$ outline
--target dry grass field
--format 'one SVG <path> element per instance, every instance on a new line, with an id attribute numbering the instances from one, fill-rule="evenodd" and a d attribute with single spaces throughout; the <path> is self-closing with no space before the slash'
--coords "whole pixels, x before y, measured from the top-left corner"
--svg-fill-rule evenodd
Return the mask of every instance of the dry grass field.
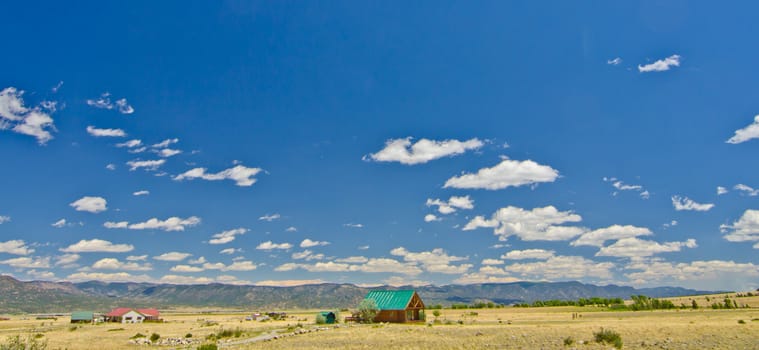
<path id="1" fill-rule="evenodd" d="M 183 346 L 143 346 L 131 344 L 129 338 L 138 333 L 148 336 L 155 332 L 163 338 L 182 338 L 190 332 L 193 339 L 201 340 L 221 329 L 238 329 L 243 333 L 238 337 L 225 338 L 220 348 L 240 349 L 487 349 L 612 349 L 611 344 L 599 344 L 594 341 L 594 333 L 603 328 L 610 329 L 621 334 L 624 349 L 759 349 L 759 297 L 737 298 L 739 303 L 746 303 L 754 308 L 719 310 L 707 308 L 706 298 L 700 295 L 696 301 L 703 307 L 697 310 L 641 311 L 603 311 L 599 308 L 581 307 L 514 308 L 463 310 L 442 310 L 436 321 L 431 309 L 427 314 L 428 324 L 340 324 L 318 332 L 304 332 L 321 326 L 314 325 L 315 312 L 303 311 L 291 313 L 287 320 L 260 322 L 244 320 L 245 313 L 162 313 L 165 323 L 83 325 L 76 327 L 70 324 L 67 316 L 54 320 L 38 320 L 28 316 L 10 316 L 10 320 L 0 321 L 0 340 L 19 334 L 26 336 L 31 335 L 47 341 L 48 349 L 115 349 L 162 348 L 194 349 L 199 345 Z M 279 339 L 251 342 L 245 341 L 276 333 Z M 690 297 L 670 298 L 676 305 L 692 303 Z M 710 300 L 724 300 L 723 295 L 710 296 Z M 572 344 L 566 346 L 564 341 L 570 339 Z M 299 330 L 300 334 L 285 336 Z"/>

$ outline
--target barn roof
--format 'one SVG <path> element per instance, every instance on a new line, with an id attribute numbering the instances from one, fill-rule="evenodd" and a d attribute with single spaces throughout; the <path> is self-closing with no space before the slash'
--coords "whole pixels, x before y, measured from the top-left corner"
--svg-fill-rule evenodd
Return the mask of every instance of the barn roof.
<path id="1" fill-rule="evenodd" d="M 131 308 L 115 308 L 110 312 L 105 315 L 108 317 L 118 317 L 122 316 L 130 311 L 131 311 L 135 310 Z"/>
<path id="2" fill-rule="evenodd" d="M 415 293 L 415 290 L 374 290 L 376 291 L 371 291 L 366 295 L 365 299 L 373 299 L 376 303 L 379 310 L 405 310 Z"/>
<path id="3" fill-rule="evenodd" d="M 146 316 L 148 316 L 159 317 L 160 315 L 159 311 L 157 309 L 153 308 L 147 308 L 143 309 L 137 309 L 136 311 Z"/>

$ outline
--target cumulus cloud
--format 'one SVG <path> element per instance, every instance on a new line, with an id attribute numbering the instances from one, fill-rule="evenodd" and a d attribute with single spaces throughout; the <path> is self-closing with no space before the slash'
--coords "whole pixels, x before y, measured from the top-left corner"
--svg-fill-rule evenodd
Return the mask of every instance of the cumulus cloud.
<path id="1" fill-rule="evenodd" d="M 227 230 L 213 235 L 211 241 L 210 239 L 209 244 L 223 244 L 231 242 L 235 240 L 236 236 L 244 234 L 250 230 L 243 228 L 237 228 L 235 229 Z"/>
<path id="2" fill-rule="evenodd" d="M 241 261 L 236 261 L 229 265 L 222 263 L 213 263 L 207 262 L 202 264 L 202 270 L 200 270 L 196 267 L 185 265 L 178 265 L 171 269 L 172 271 L 179 272 L 197 272 L 205 270 L 232 271 L 251 271 L 257 269 L 258 266 L 251 261 L 243 260 L 239 260 Z"/>
<path id="3" fill-rule="evenodd" d="M 133 196 L 143 196 L 148 195 L 151 193 L 147 190 L 138 190 L 140 191 L 133 192 Z"/>
<path id="4" fill-rule="evenodd" d="M 544 261 L 526 263 L 517 263 L 504 267 L 505 271 L 518 274 L 528 279 L 537 280 L 562 280 L 581 279 L 591 277 L 606 280 L 611 279 L 613 275 L 611 271 L 615 266 L 612 262 L 596 262 L 580 256 L 554 256 Z"/>
<path id="5" fill-rule="evenodd" d="M 403 247 L 399 247 L 390 251 L 390 254 L 402 257 L 404 261 L 416 264 L 421 264 L 426 271 L 435 273 L 454 274 L 459 274 L 467 272 L 472 266 L 472 264 L 451 265 L 452 262 L 468 260 L 468 257 L 461 257 L 448 255 L 442 248 L 437 248 L 430 251 L 413 252 L 409 251 Z"/>
<path id="6" fill-rule="evenodd" d="M 273 213 L 275 214 L 267 214 L 260 217 L 257 219 L 260 220 L 270 222 L 281 218 L 281 215 L 277 213 Z"/>
<path id="7" fill-rule="evenodd" d="M 363 256 L 353 256 L 349 257 L 337 259 L 334 261 L 344 263 L 359 264 L 367 262 L 369 259 Z"/>
<path id="8" fill-rule="evenodd" d="M 134 171 L 141 168 L 144 168 L 149 171 L 153 171 L 158 169 L 162 165 L 167 161 L 164 159 L 157 160 L 132 160 L 125 163 L 130 166 L 130 171 Z"/>
<path id="9" fill-rule="evenodd" d="M 116 144 L 116 147 L 121 148 L 132 148 L 141 147 L 142 145 L 142 141 L 138 139 L 134 139 L 125 142 Z"/>
<path id="10" fill-rule="evenodd" d="M 86 130 L 91 136 L 98 137 L 123 137 L 127 136 L 126 132 L 121 129 L 105 129 L 97 128 L 93 126 L 87 126 Z"/>
<path id="11" fill-rule="evenodd" d="M 97 239 L 90 240 L 82 240 L 65 248 L 58 249 L 62 252 L 71 253 L 98 252 L 119 253 L 132 251 L 135 246 L 128 244 L 114 244 L 109 241 Z"/>
<path id="12" fill-rule="evenodd" d="M 179 142 L 179 139 L 177 138 L 170 138 L 172 139 L 167 139 L 155 144 L 151 145 L 151 148 L 165 148 L 171 145 Z"/>
<path id="13" fill-rule="evenodd" d="M 151 282 L 152 280 L 148 275 L 135 275 L 125 272 L 108 273 L 94 272 L 77 272 L 66 277 L 66 280 L 73 282 L 91 281 L 114 282 Z"/>
<path id="14" fill-rule="evenodd" d="M 185 265 L 177 265 L 170 268 L 170 271 L 175 272 L 192 273 L 205 271 L 205 269 L 201 267 L 197 266 Z"/>
<path id="15" fill-rule="evenodd" d="M 81 257 L 79 254 L 64 254 L 57 257 L 55 265 L 58 266 L 69 267 L 73 267 L 74 265 Z"/>
<path id="16" fill-rule="evenodd" d="M 515 235 L 525 241 L 533 241 L 537 240 L 554 241 L 568 240 L 584 233 L 586 229 L 573 226 L 562 226 L 562 224 L 582 221 L 582 217 L 569 211 L 562 212 L 551 206 L 529 210 L 510 206 L 497 210 L 489 220 L 481 216 L 478 216 L 469 221 L 463 229 L 464 231 L 473 230 L 481 227 L 494 228 L 494 233 L 501 241 L 505 241 L 510 236 Z"/>
<path id="17" fill-rule="evenodd" d="M 50 225 L 57 228 L 61 228 L 66 226 L 67 224 L 67 222 L 65 218 L 61 219 Z"/>
<path id="18" fill-rule="evenodd" d="M 737 144 L 745 142 L 754 139 L 759 138 L 759 115 L 755 115 L 753 123 L 741 129 L 735 130 L 735 135 L 730 138 L 725 142 L 732 144 Z"/>
<path id="19" fill-rule="evenodd" d="M 17 90 L 15 87 L 9 87 L 0 91 L 0 130 L 10 129 L 17 133 L 32 136 L 36 138 L 39 144 L 45 144 L 53 138 L 50 131 L 55 131 L 54 121 L 48 112 L 43 110 L 44 107 L 40 106 L 30 108 L 25 106 L 22 98 L 24 91 Z"/>
<path id="20" fill-rule="evenodd" d="M 153 257 L 153 259 L 163 261 L 169 261 L 176 262 L 181 261 L 191 256 L 192 254 L 180 252 L 174 252 L 176 251 L 172 252 L 169 252 L 156 256 Z"/>
<path id="21" fill-rule="evenodd" d="M 602 247 L 605 241 L 616 240 L 627 238 L 652 235 L 653 234 L 648 228 L 632 226 L 633 225 L 613 225 L 608 227 L 594 230 L 584 233 L 576 240 L 571 243 L 572 246 L 591 246 Z"/>
<path id="22" fill-rule="evenodd" d="M 207 173 L 207 168 L 196 168 L 189 170 L 182 174 L 173 177 L 174 181 L 190 180 L 198 178 L 210 181 L 215 181 L 228 179 L 235 181 L 236 185 L 239 186 L 245 187 L 253 185 L 258 180 L 252 177 L 254 176 L 263 170 L 260 168 L 250 168 L 242 165 L 238 165 L 232 168 L 226 169 L 217 173 Z"/>
<path id="23" fill-rule="evenodd" d="M 324 258 L 324 254 L 314 254 L 313 251 L 307 249 L 301 252 L 296 252 L 291 255 L 291 258 L 295 260 L 304 260 L 308 261 L 315 260 L 323 260 Z"/>
<path id="24" fill-rule="evenodd" d="M 675 281 L 679 283 L 686 281 L 708 281 L 712 282 L 725 279 L 733 280 L 740 276 L 740 278 L 745 278 L 754 279 L 759 276 L 759 266 L 749 263 L 737 263 L 733 261 L 714 260 L 704 261 L 694 261 L 686 263 L 675 263 L 663 261 L 659 259 L 638 259 L 632 261 L 626 268 L 626 270 L 635 270 L 624 275 L 637 284 L 645 284 L 653 282 L 668 281 Z"/>
<path id="25" fill-rule="evenodd" d="M 300 243 L 300 247 L 302 248 L 306 248 L 318 246 L 322 246 L 330 244 L 329 242 L 323 241 L 314 241 L 310 239 L 306 238 Z"/>
<path id="26" fill-rule="evenodd" d="M 738 184 L 734 186 L 734 189 L 742 192 L 742 194 L 747 196 L 751 196 L 751 197 L 759 195 L 759 189 L 755 189 L 749 186 L 742 184 Z"/>
<path id="27" fill-rule="evenodd" d="M 77 211 L 84 211 L 92 213 L 99 213 L 107 210 L 107 202 L 105 198 L 101 197 L 85 196 L 69 204 L 72 207 Z"/>
<path id="28" fill-rule="evenodd" d="M 264 280 L 253 283 L 254 285 L 259 286 L 286 287 L 299 286 L 306 285 L 321 284 L 326 282 L 320 279 L 308 279 L 306 280 Z"/>
<path id="29" fill-rule="evenodd" d="M 474 201 L 468 196 L 452 196 L 446 201 L 438 199 L 427 199 L 426 206 L 430 207 L 432 206 L 436 206 L 439 213 L 447 215 L 456 212 L 457 209 L 474 209 Z"/>
<path id="30" fill-rule="evenodd" d="M 428 214 L 424 216 L 424 221 L 427 222 L 440 221 L 441 219 L 442 218 L 438 218 L 436 215 L 432 214 Z"/>
<path id="31" fill-rule="evenodd" d="M 555 256 L 555 251 L 551 250 L 537 249 L 527 249 L 525 250 L 513 250 L 501 256 L 502 259 L 513 260 L 538 259 L 536 260 L 546 260 L 554 256 Z"/>
<path id="32" fill-rule="evenodd" d="M 443 188 L 478 189 L 497 190 L 509 187 L 517 187 L 525 185 L 533 185 L 544 182 L 554 182 L 559 175 L 558 171 L 548 166 L 539 164 L 531 160 L 521 161 L 505 159 L 498 164 L 490 168 L 482 168 L 476 173 L 465 173 L 460 176 L 455 176 L 448 179 Z"/>
<path id="33" fill-rule="evenodd" d="M 292 226 L 289 227 L 284 230 L 287 232 L 296 232 L 298 231 L 296 227 Z"/>
<path id="34" fill-rule="evenodd" d="M 728 191 L 725 187 L 719 186 L 717 186 L 717 195 L 722 195 L 728 193 Z"/>
<path id="35" fill-rule="evenodd" d="M 503 265 L 504 263 L 504 261 L 503 260 L 495 259 L 487 258 L 489 259 L 483 259 L 481 263 L 483 265 Z"/>
<path id="36" fill-rule="evenodd" d="M 87 99 L 86 101 L 87 105 L 97 108 L 111 110 L 115 109 L 123 114 L 131 114 L 134 112 L 134 108 L 129 104 L 125 98 L 119 99 L 112 103 L 110 96 L 112 95 L 108 92 L 104 92 L 99 98 L 95 99 Z"/>
<path id="37" fill-rule="evenodd" d="M 160 220 L 156 218 L 152 218 L 144 222 L 130 224 L 128 221 L 114 222 L 105 222 L 103 227 L 110 228 L 117 228 L 137 230 L 156 229 L 166 231 L 183 231 L 188 227 L 192 227 L 198 225 L 202 220 L 194 215 L 185 219 L 177 217 L 170 217 L 165 220 Z"/>
<path id="38" fill-rule="evenodd" d="M 21 240 L 12 240 L 4 242 L 0 242 L 0 253 L 4 253 L 16 255 L 27 255 L 32 254 L 35 250 L 30 248 L 26 245 L 25 241 Z"/>
<path id="39" fill-rule="evenodd" d="M 6 216 L 0 215 L 0 224 L 2 224 L 11 221 L 11 217 L 10 216 Z"/>
<path id="40" fill-rule="evenodd" d="M 650 192 L 646 190 L 640 185 L 635 185 L 627 184 L 620 180 L 615 177 L 604 177 L 603 180 L 605 182 L 609 182 L 616 189 L 611 195 L 615 196 L 621 191 L 634 191 L 639 192 L 639 196 L 643 199 L 650 199 Z"/>
<path id="41" fill-rule="evenodd" d="M 164 149 L 158 150 L 156 153 L 160 156 L 166 158 L 179 154 L 183 152 L 180 150 L 166 148 Z"/>
<path id="42" fill-rule="evenodd" d="M 672 203 L 676 211 L 707 211 L 714 207 L 714 204 L 701 204 L 694 201 L 687 197 L 681 197 L 676 195 L 671 197 Z"/>
<path id="43" fill-rule="evenodd" d="M 475 138 L 466 141 L 450 140 L 436 141 L 423 138 L 412 145 L 411 137 L 386 140 L 385 148 L 376 153 L 364 156 L 363 160 L 367 161 L 388 162 L 398 162 L 408 165 L 422 164 L 440 158 L 462 154 L 469 150 L 474 150 L 483 146 L 483 142 Z"/>
<path id="44" fill-rule="evenodd" d="M 149 264 L 141 264 L 133 262 L 122 262 L 115 258 L 104 258 L 95 262 L 92 266 L 93 269 L 106 270 L 114 270 L 137 271 L 147 271 L 152 270 L 152 266 Z"/>
<path id="45" fill-rule="evenodd" d="M 271 241 L 267 241 L 259 244 L 256 248 L 258 250 L 271 250 L 276 249 L 285 250 L 290 249 L 294 246 L 293 245 L 289 243 L 274 243 Z"/>
<path id="46" fill-rule="evenodd" d="M 520 279 L 515 277 L 507 276 L 495 276 L 484 273 L 478 272 L 473 273 L 465 274 L 454 280 L 453 282 L 457 284 L 473 284 L 496 283 L 508 283 L 520 281 Z"/>
<path id="47" fill-rule="evenodd" d="M 231 255 L 242 251 L 242 249 L 238 248 L 227 248 L 220 251 L 219 252 L 220 254 Z"/>
<path id="48" fill-rule="evenodd" d="M 633 237 L 620 239 L 611 245 L 601 248 L 596 254 L 596 256 L 627 257 L 647 257 L 658 253 L 669 252 L 675 252 L 680 251 L 683 247 L 692 248 L 697 247 L 695 239 L 689 239 L 683 242 L 670 242 L 660 243 L 647 240 L 643 240 Z"/>
<path id="49" fill-rule="evenodd" d="M 50 268 L 50 257 L 17 257 L 19 258 L 14 258 L 0 261 L 0 264 L 2 264 L 17 268 L 41 269 Z"/>
<path id="50" fill-rule="evenodd" d="M 730 225 L 721 225 L 720 228 L 723 233 L 725 233 L 724 237 L 727 241 L 734 242 L 759 241 L 759 210 L 747 209 L 739 220 Z M 759 245 L 755 245 L 754 248 L 759 249 Z"/>
<path id="51" fill-rule="evenodd" d="M 378 273 L 398 273 L 406 275 L 418 275 L 423 271 L 413 263 L 402 263 L 394 259 L 380 258 L 373 258 L 361 264 L 338 263 L 333 261 L 325 262 L 317 262 L 313 264 L 308 264 L 286 263 L 275 268 L 276 272 L 291 271 L 297 269 L 303 269 L 310 272 L 355 272 Z"/>
<path id="52" fill-rule="evenodd" d="M 647 72 L 657 72 L 666 71 L 673 67 L 679 67 L 680 63 L 681 56 L 675 54 L 666 58 L 658 60 L 652 63 L 644 65 L 638 65 L 638 69 L 640 73 Z"/>
<path id="53" fill-rule="evenodd" d="M 141 255 L 137 256 L 127 256 L 126 260 L 129 261 L 143 261 L 147 260 L 148 256 L 149 255 Z"/>

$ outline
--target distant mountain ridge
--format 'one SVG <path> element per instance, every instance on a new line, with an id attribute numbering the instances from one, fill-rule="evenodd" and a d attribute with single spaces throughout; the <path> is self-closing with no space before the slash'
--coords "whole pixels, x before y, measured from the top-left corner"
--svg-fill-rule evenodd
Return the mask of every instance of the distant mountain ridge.
<path id="1" fill-rule="evenodd" d="M 19 281 L 9 276 L 0 276 L 0 313 L 38 313 L 69 312 L 76 309 L 107 310 L 119 306 L 135 306 L 164 308 L 187 307 L 206 307 L 260 309 L 355 308 L 368 291 L 378 289 L 415 289 L 427 305 L 484 302 L 506 304 L 554 299 L 571 300 L 594 297 L 613 298 L 628 298 L 632 295 L 646 295 L 652 297 L 667 297 L 716 293 L 716 291 L 701 291 L 676 287 L 664 287 L 637 289 L 632 287 L 611 285 L 599 286 L 577 282 L 523 282 L 411 287 L 413 286 L 364 288 L 351 284 L 338 284 L 330 283 L 285 287 L 216 284 L 194 285 L 91 281 L 78 283 L 34 281 L 27 282 Z"/>

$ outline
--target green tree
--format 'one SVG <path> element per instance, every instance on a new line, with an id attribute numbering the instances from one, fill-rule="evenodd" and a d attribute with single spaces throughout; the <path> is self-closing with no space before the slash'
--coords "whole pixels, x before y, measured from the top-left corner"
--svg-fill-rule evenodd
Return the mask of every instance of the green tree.
<path id="1" fill-rule="evenodd" d="M 694 310 L 699 308 L 699 307 L 695 299 L 693 299 L 692 302 L 692 309 L 694 309 Z"/>
<path id="2" fill-rule="evenodd" d="M 358 306 L 359 313 L 362 322 L 369 323 L 373 322 L 374 319 L 379 311 L 378 307 L 375 300 L 371 299 L 364 299 Z"/>

